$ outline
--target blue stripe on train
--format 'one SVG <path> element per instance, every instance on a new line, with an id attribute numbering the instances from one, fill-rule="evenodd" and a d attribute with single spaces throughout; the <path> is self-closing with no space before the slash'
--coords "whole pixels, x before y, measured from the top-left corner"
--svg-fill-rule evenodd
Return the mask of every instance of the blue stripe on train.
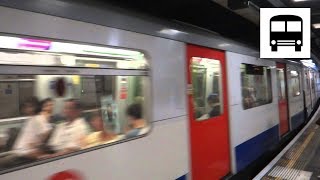
<path id="1" fill-rule="evenodd" d="M 184 175 L 176 179 L 177 180 L 187 180 L 187 174 Z"/>
<path id="2" fill-rule="evenodd" d="M 295 129 L 301 125 L 304 121 L 304 111 L 302 111 L 298 113 L 291 117 L 291 121 L 292 129 Z"/>
<path id="3" fill-rule="evenodd" d="M 236 162 L 237 170 L 238 172 L 242 170 L 251 163 L 258 158 L 265 152 L 268 150 L 273 148 L 279 141 L 279 125 L 277 125 L 273 127 L 250 139 L 247 141 L 237 146 L 236 146 L 235 150 L 236 154 Z"/>

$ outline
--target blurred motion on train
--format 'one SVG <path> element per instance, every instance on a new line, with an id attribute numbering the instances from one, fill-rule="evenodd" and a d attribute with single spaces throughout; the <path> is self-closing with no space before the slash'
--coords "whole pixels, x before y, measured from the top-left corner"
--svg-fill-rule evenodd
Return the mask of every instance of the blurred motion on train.
<path id="1" fill-rule="evenodd" d="M 196 180 L 219 179 L 230 173 L 235 174 L 240 172 L 280 145 L 284 138 L 305 124 L 316 107 L 320 94 L 319 72 L 311 60 L 295 61 L 280 59 L 259 59 L 255 50 L 233 41 L 188 26 L 183 29 L 175 29 L 167 24 L 113 10 L 99 11 L 108 19 L 91 18 L 99 15 L 94 10 L 84 23 L 71 15 L 49 15 L 0 6 L 0 174 L 0 179 L 23 179 L 32 175 L 32 179 L 45 179 L 55 173 L 69 169 L 74 169 L 80 172 L 88 179 L 130 179 L 134 180 L 151 179 L 173 179 L 188 178 Z M 78 11 L 85 7 L 71 3 L 67 12 L 78 12 L 85 17 L 90 11 Z M 127 30 L 116 26 L 130 23 Z M 119 20 L 119 24 L 108 25 L 114 19 Z"/>

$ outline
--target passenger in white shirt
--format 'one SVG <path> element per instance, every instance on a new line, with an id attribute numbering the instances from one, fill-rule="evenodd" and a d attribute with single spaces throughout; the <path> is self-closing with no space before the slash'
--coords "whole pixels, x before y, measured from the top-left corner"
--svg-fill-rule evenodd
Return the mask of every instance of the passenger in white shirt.
<path id="1" fill-rule="evenodd" d="M 38 158 L 36 157 L 42 154 L 42 153 L 39 147 L 41 145 L 48 135 L 52 127 L 49 121 L 50 121 L 50 117 L 52 116 L 53 108 L 54 104 L 52 99 L 49 98 L 44 100 L 41 103 L 41 110 L 39 114 L 31 117 L 30 118 L 26 123 L 19 135 L 13 148 L 17 155 L 32 158 Z"/>
<path id="2" fill-rule="evenodd" d="M 74 99 L 70 99 L 65 102 L 64 111 L 65 119 L 66 117 L 66 122 L 64 122 L 58 125 L 57 126 L 52 137 L 50 141 L 50 145 L 57 153 L 50 155 L 44 156 L 44 158 L 53 157 L 65 154 L 79 150 L 82 148 L 83 142 L 88 132 L 88 127 L 84 119 L 80 117 L 81 115 L 81 106 L 79 102 Z"/>

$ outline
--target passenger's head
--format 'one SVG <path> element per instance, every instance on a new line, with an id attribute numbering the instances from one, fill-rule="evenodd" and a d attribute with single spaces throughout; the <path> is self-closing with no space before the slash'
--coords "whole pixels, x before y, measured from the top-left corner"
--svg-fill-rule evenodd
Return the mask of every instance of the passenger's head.
<path id="1" fill-rule="evenodd" d="M 69 99 L 65 101 L 64 112 L 65 117 L 69 120 L 74 120 L 79 117 L 80 117 L 82 108 L 80 102 L 78 100 L 74 99 Z"/>
<path id="2" fill-rule="evenodd" d="M 242 89 L 242 95 L 244 98 L 248 98 L 250 96 L 249 89 L 250 88 L 244 87 Z"/>
<path id="3" fill-rule="evenodd" d="M 142 108 L 141 104 L 130 104 L 132 105 L 128 106 L 126 113 L 128 117 L 129 120 L 138 120 L 142 118 Z"/>
<path id="4" fill-rule="evenodd" d="M 95 131 L 103 131 L 104 129 L 104 125 L 103 120 L 99 112 L 95 112 L 97 113 L 93 113 L 90 119 L 90 124 L 94 130 Z"/>
<path id="5" fill-rule="evenodd" d="M 219 103 L 219 95 L 217 94 L 210 94 L 207 98 L 207 102 L 209 106 L 213 106 L 215 103 Z"/>
<path id="6" fill-rule="evenodd" d="M 21 111 L 23 115 L 30 116 L 37 114 L 40 110 L 39 106 L 39 102 L 37 98 L 35 97 L 30 97 L 28 98 L 27 98 L 25 102 L 22 104 Z"/>
<path id="7" fill-rule="evenodd" d="M 113 110 L 112 105 L 111 104 L 107 104 L 106 110 L 108 111 L 106 112 L 112 112 Z"/>
<path id="8" fill-rule="evenodd" d="M 40 104 L 41 104 L 40 107 L 42 112 L 46 112 L 51 114 L 53 111 L 54 106 L 54 102 L 53 99 L 49 98 L 45 98 L 47 99 L 42 100 Z"/>

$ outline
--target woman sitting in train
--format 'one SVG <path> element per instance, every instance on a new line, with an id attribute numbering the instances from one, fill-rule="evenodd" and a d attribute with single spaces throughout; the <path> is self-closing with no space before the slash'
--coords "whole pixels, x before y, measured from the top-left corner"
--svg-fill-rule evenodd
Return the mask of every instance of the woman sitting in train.
<path id="1" fill-rule="evenodd" d="M 140 103 L 133 103 L 135 104 L 131 104 L 127 109 L 126 113 L 129 121 L 129 125 L 126 130 L 126 136 L 127 138 L 134 137 L 140 135 L 141 131 L 146 127 L 146 123 L 144 119 L 142 117 L 142 107 Z"/>
<path id="2" fill-rule="evenodd" d="M 54 103 L 52 99 L 48 98 L 41 102 L 40 108 L 41 110 L 37 115 L 28 120 L 26 124 L 18 138 L 16 144 L 14 145 L 14 149 L 17 154 L 26 158 L 35 159 L 39 156 L 43 154 L 43 153 L 40 147 L 44 142 L 46 140 L 52 129 L 52 125 L 50 123 L 50 119 L 52 115 Z"/>
<path id="3" fill-rule="evenodd" d="M 87 148 L 102 144 L 107 143 L 112 140 L 117 136 L 107 131 L 104 125 L 103 119 L 102 119 L 100 111 L 97 112 L 93 113 L 93 114 L 89 122 L 93 130 L 90 134 L 85 137 L 83 144 L 84 148 Z"/>

